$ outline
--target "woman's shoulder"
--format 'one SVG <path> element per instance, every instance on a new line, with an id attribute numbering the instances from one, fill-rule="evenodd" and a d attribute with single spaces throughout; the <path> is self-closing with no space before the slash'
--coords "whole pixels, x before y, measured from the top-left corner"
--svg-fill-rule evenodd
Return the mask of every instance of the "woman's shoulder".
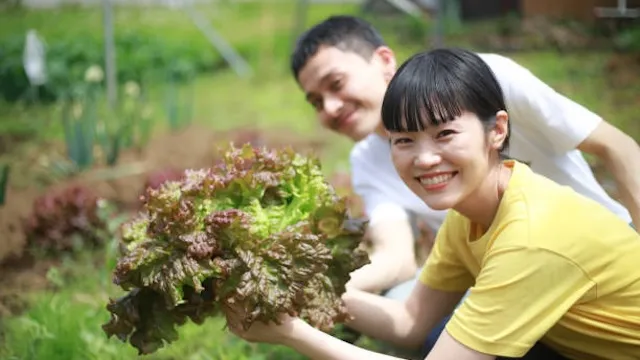
<path id="1" fill-rule="evenodd" d="M 562 238 L 565 245 L 574 242 L 586 242 L 588 238 L 599 242 L 603 239 L 614 236 L 618 233 L 631 234 L 630 227 L 615 214 L 601 204 L 579 193 L 569 186 L 559 184 L 541 175 L 535 173 L 524 164 L 515 164 L 514 173 L 517 178 L 511 191 L 507 212 L 510 219 L 518 218 L 520 224 L 527 229 L 529 240 L 538 245 L 545 243 L 553 247 L 557 247 L 557 239 Z"/>

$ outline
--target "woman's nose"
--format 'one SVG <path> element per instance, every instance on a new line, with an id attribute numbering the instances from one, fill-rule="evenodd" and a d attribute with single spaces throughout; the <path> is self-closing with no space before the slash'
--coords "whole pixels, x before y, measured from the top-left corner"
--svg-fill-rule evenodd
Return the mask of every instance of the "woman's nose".
<path id="1" fill-rule="evenodd" d="M 423 150 L 414 158 L 414 165 L 418 167 L 429 168 L 439 164 L 441 161 L 441 156 L 436 152 L 432 150 Z"/>

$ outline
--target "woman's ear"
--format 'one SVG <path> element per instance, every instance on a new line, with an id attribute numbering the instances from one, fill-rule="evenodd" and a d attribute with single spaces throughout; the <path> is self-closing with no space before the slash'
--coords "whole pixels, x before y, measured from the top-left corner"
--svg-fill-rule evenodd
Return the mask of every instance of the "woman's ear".
<path id="1" fill-rule="evenodd" d="M 496 120 L 494 129 L 491 132 L 491 144 L 492 148 L 498 150 L 502 149 L 503 145 L 507 138 L 509 134 L 509 117 L 507 112 L 503 110 L 499 110 L 495 116 Z"/>

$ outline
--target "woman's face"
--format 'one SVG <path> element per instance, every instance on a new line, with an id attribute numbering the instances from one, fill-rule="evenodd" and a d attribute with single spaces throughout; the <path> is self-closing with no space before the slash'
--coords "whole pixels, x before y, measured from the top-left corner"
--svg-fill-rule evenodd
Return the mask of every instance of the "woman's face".
<path id="1" fill-rule="evenodd" d="M 455 208 L 476 192 L 487 178 L 494 165 L 507 131 L 507 112 L 501 111 L 497 114 L 496 129 L 487 132 L 476 114 L 465 112 L 454 120 L 438 126 L 428 125 L 425 131 L 413 132 L 390 132 L 392 160 L 398 173 L 407 186 L 431 208 L 437 210 L 443 210 Z"/>

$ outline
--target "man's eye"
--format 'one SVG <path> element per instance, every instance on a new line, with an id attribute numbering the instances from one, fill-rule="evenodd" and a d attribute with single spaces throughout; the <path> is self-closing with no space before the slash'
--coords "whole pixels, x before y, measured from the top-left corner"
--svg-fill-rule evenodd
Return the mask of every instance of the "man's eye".
<path id="1" fill-rule="evenodd" d="M 322 101 L 318 100 L 312 100 L 314 101 L 310 101 L 310 103 L 314 108 L 315 110 L 320 111 L 322 108 Z"/>
<path id="2" fill-rule="evenodd" d="M 332 91 L 337 91 L 341 89 L 342 85 L 342 79 L 336 79 L 331 82 L 330 87 Z"/>

